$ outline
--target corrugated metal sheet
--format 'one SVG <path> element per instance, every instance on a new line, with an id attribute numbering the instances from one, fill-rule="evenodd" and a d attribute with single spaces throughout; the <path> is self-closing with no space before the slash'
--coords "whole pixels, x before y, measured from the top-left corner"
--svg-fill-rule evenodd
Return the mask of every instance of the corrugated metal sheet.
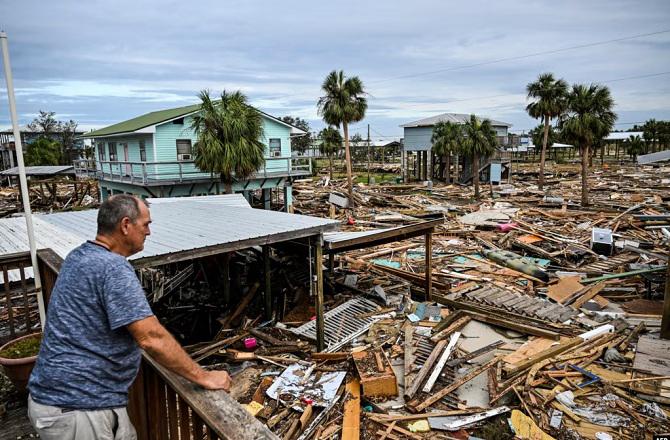
<path id="1" fill-rule="evenodd" d="M 241 194 L 228 194 L 224 195 L 193 196 L 188 198 L 189 202 L 212 203 L 221 206 L 227 206 L 245 208 L 251 208 L 251 207 L 246 198 Z M 180 200 L 184 201 L 184 198 L 147 198 L 147 201 L 152 205 L 158 204 L 179 202 Z"/>
<path id="2" fill-rule="evenodd" d="M 403 227 L 396 227 L 392 228 L 374 229 L 365 231 L 345 232 L 332 232 L 324 233 L 324 242 L 334 243 L 342 241 L 347 241 L 349 240 L 367 236 L 373 236 L 381 232 L 385 232 L 387 231 L 400 229 Z"/>
<path id="3" fill-rule="evenodd" d="M 661 151 L 644 155 L 638 155 L 637 160 L 638 164 L 646 164 L 665 161 L 670 161 L 670 150 L 664 150 L 666 151 Z"/>
<path id="4" fill-rule="evenodd" d="M 252 209 L 237 196 L 214 196 L 216 197 L 162 199 L 151 206 L 152 234 L 148 237 L 143 252 L 130 257 L 130 261 L 147 257 L 163 256 L 174 253 L 259 238 L 271 237 L 282 233 L 293 232 L 316 233 L 337 228 L 340 222 L 333 220 L 280 212 Z M 37 248 L 50 248 L 63 258 L 73 249 L 85 241 L 95 237 L 97 226 L 97 210 L 33 215 Z M 24 217 L 0 218 L 0 255 L 29 250 Z"/>
<path id="5" fill-rule="evenodd" d="M 71 166 L 31 166 L 25 167 L 27 176 L 47 175 L 64 174 L 74 174 L 74 167 L 70 165 Z M 0 175 L 7 176 L 18 176 L 18 167 L 14 167 L 0 172 Z"/>

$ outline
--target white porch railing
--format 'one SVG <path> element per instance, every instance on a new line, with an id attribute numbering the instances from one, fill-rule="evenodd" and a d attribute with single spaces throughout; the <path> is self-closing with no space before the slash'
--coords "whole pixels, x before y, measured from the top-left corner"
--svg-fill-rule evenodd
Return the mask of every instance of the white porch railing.
<path id="1" fill-rule="evenodd" d="M 218 179 L 218 176 L 202 171 L 196 167 L 194 161 L 175 161 L 153 162 L 123 161 L 101 161 L 83 159 L 74 161 L 74 169 L 77 177 L 94 177 L 102 180 L 144 185 L 166 183 L 164 184 Z M 274 157 L 265 159 L 265 164 L 250 178 L 264 178 L 311 175 L 311 158 L 297 157 Z"/>

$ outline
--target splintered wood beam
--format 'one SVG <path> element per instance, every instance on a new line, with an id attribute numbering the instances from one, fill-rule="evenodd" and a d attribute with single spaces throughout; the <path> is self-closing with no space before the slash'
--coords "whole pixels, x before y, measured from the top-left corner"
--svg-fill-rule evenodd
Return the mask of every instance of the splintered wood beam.
<path id="1" fill-rule="evenodd" d="M 528 368 L 540 362 L 558 355 L 584 342 L 584 339 L 579 337 L 575 337 L 553 346 L 551 346 L 544 350 L 531 356 L 525 360 L 518 363 L 505 366 L 504 370 L 507 375 L 511 376 Z"/>
<path id="2" fill-rule="evenodd" d="M 354 378 L 346 384 L 346 389 L 350 396 L 351 397 L 344 402 L 344 412 L 342 426 L 342 440 L 358 440 L 360 436 L 360 383 L 358 379 Z"/>
<path id="3" fill-rule="evenodd" d="M 449 343 L 440 357 L 440 358 L 423 388 L 423 392 L 427 393 L 431 392 L 434 385 L 442 371 L 447 361 L 456 348 L 456 345 L 461 334 L 460 332 L 456 332 L 451 335 Z"/>
<path id="4" fill-rule="evenodd" d="M 406 398 L 413 398 L 418 391 L 424 380 L 432 369 L 432 367 L 447 344 L 447 340 L 442 340 L 437 343 L 430 355 L 413 381 L 412 385 L 408 388 L 405 389 L 405 394 Z"/>
<path id="5" fill-rule="evenodd" d="M 429 396 L 421 404 L 417 401 L 412 401 L 408 406 L 415 412 L 419 412 L 429 407 L 441 399 L 445 397 L 450 393 L 490 368 L 496 364 L 500 359 L 496 357 L 483 364 L 473 369 L 463 376 L 456 379 L 454 382 Z"/>
<path id="6" fill-rule="evenodd" d="M 426 300 L 432 301 L 432 230 L 425 235 L 425 284 Z"/>
<path id="7" fill-rule="evenodd" d="M 424 436 L 417 435 L 407 430 L 396 425 L 395 426 L 395 422 L 388 423 L 382 422 L 377 422 L 379 423 L 386 427 L 398 432 L 404 435 L 405 436 L 415 440 L 422 440 Z"/>
<path id="8" fill-rule="evenodd" d="M 455 331 L 459 330 L 472 320 L 472 317 L 465 315 L 460 318 L 451 324 L 446 328 L 432 335 L 430 339 L 434 342 L 436 342 L 443 339 Z"/>
<path id="9" fill-rule="evenodd" d="M 412 353 L 412 342 L 414 330 L 414 327 L 407 322 L 404 328 L 404 389 L 408 389 L 410 387 L 409 378 L 412 372 L 412 367 L 414 359 Z"/>
<path id="10" fill-rule="evenodd" d="M 571 305 L 574 309 L 579 309 L 587 302 L 593 298 L 606 286 L 605 282 L 601 282 L 594 285 L 586 287 L 584 292 L 578 297 L 574 301 Z"/>

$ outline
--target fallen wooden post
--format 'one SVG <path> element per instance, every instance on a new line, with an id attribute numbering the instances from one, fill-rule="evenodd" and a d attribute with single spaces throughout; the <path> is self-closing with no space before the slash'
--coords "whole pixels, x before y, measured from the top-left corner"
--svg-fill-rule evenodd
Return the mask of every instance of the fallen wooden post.
<path id="1" fill-rule="evenodd" d="M 428 397 L 420 404 L 414 401 L 409 403 L 409 407 L 415 412 L 422 411 L 446 396 L 453 391 L 457 389 L 462 385 L 485 371 L 494 365 L 500 360 L 497 357 L 492 359 L 484 364 L 473 369 L 463 376 L 458 378 L 454 382 Z"/>
<path id="2" fill-rule="evenodd" d="M 413 398 L 421 386 L 423 381 L 431 370 L 433 365 L 446 345 L 447 345 L 447 340 L 443 340 L 439 341 L 435 347 L 417 375 L 414 379 L 412 385 L 408 388 L 405 389 L 405 394 L 406 398 Z"/>

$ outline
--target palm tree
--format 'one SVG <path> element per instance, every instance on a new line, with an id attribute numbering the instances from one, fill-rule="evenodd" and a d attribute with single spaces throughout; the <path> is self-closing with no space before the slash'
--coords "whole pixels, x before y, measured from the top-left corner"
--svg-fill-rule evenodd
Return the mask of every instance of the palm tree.
<path id="1" fill-rule="evenodd" d="M 342 145 L 342 137 L 337 129 L 333 127 L 327 127 L 319 132 L 319 138 L 321 139 L 320 152 L 328 156 L 330 171 L 330 179 L 333 180 L 333 155 L 337 154 L 340 150 Z"/>
<path id="2" fill-rule="evenodd" d="M 354 202 L 353 195 L 352 169 L 348 127 L 350 123 L 362 120 L 367 109 L 367 102 L 362 81 L 356 76 L 346 78 L 342 70 L 329 72 L 322 85 L 322 90 L 325 94 L 317 101 L 318 113 L 328 125 L 332 125 L 337 127 L 342 126 L 345 146 L 345 156 L 347 173 L 348 193 L 351 208 Z"/>
<path id="3" fill-rule="evenodd" d="M 642 127 L 643 132 L 643 136 L 645 140 L 647 145 L 651 146 L 651 151 L 646 152 L 652 153 L 656 151 L 656 141 L 658 140 L 659 128 L 659 123 L 654 119 L 648 119 Z M 645 149 L 647 148 L 645 145 Z"/>
<path id="4" fill-rule="evenodd" d="M 544 135 L 542 145 L 540 160 L 540 168 L 538 184 L 539 189 L 543 190 L 545 160 L 550 123 L 551 119 L 559 117 L 565 111 L 566 105 L 566 98 L 568 94 L 568 84 L 562 79 L 556 80 L 552 73 L 544 73 L 538 76 L 537 82 L 529 83 L 526 88 L 528 99 L 535 99 L 526 108 L 529 115 L 534 118 L 539 118 L 543 119 L 544 127 Z"/>
<path id="5" fill-rule="evenodd" d="M 577 84 L 572 87 L 568 100 L 568 108 L 567 112 L 560 122 L 561 131 L 564 139 L 578 147 L 581 155 L 581 178 L 582 182 L 581 201 L 583 206 L 587 206 L 589 202 L 588 197 L 588 183 L 587 179 L 588 163 L 591 147 L 598 144 L 612 129 L 617 118 L 613 110 L 615 104 L 608 87 L 595 84 L 588 85 Z"/>
<path id="6" fill-rule="evenodd" d="M 627 152 L 635 163 L 637 160 L 637 156 L 642 152 L 644 147 L 644 143 L 642 139 L 639 135 L 632 135 L 625 141 L 626 145 Z"/>
<path id="7" fill-rule="evenodd" d="M 460 125 L 448 122 L 439 122 L 433 127 L 432 138 L 431 136 L 432 150 L 436 155 L 445 157 L 446 161 L 446 184 L 450 183 L 451 179 L 451 174 L 450 170 L 451 166 L 450 159 L 451 155 L 459 151 L 462 140 L 462 128 Z"/>
<path id="8" fill-rule="evenodd" d="M 202 90 L 199 95 L 201 101 L 200 112 L 194 116 L 191 126 L 198 138 L 194 146 L 195 164 L 201 170 L 220 175 L 221 181 L 225 183 L 227 193 L 232 193 L 232 184 L 234 179 L 246 179 L 258 170 L 265 162 L 265 145 L 260 141 L 264 136 L 262 118 L 260 112 L 248 105 L 246 96 L 239 91 L 229 93 L 224 90 L 219 101 L 212 100 L 208 90 Z"/>
<path id="9" fill-rule="evenodd" d="M 463 125 L 463 132 L 464 140 L 462 146 L 463 153 L 467 156 L 472 157 L 472 177 L 475 188 L 475 198 L 479 199 L 479 179 L 480 157 L 487 157 L 492 155 L 496 150 L 497 145 L 496 134 L 491 125 L 490 120 L 479 120 L 473 113 L 468 121 Z"/>

